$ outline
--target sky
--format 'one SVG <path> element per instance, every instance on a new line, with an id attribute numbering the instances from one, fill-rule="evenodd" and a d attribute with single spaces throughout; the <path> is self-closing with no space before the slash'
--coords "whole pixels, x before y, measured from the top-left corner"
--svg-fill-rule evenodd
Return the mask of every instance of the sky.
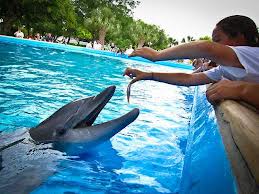
<path id="1" fill-rule="evenodd" d="M 180 41 L 185 37 L 191 36 L 197 39 L 206 35 L 211 36 L 212 31 L 216 23 L 225 17 L 232 15 L 244 15 L 249 17 L 254 20 L 259 28 L 259 0 L 190 0 L 139 0 L 140 2 L 136 9 L 133 10 L 134 14 L 133 15 L 135 19 L 140 19 L 149 24 L 154 24 L 160 26 L 160 28 L 165 30 L 166 34 Z"/>

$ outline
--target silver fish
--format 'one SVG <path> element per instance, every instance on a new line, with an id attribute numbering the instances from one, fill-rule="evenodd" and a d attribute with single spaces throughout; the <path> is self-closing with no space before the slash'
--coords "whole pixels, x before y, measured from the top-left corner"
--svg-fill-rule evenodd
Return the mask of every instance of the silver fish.
<path id="1" fill-rule="evenodd" d="M 132 83 L 131 82 L 128 84 L 127 91 L 127 100 L 129 104 L 129 100 L 131 91 L 131 87 Z"/>

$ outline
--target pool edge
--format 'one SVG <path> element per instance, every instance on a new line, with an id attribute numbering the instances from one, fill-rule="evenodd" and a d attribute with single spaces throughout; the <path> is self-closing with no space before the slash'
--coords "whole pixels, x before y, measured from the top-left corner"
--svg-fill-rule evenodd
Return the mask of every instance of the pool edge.
<path id="1" fill-rule="evenodd" d="M 83 47 L 70 45 L 65 44 L 48 42 L 44 41 L 40 41 L 28 39 L 23 39 L 10 36 L 0 35 L 0 42 L 7 43 L 20 44 L 44 48 L 45 47 L 56 49 L 65 50 L 65 51 L 69 49 L 69 51 L 74 52 L 84 53 L 93 54 L 99 54 L 103 56 L 109 57 L 113 57 L 118 59 L 122 59 L 132 61 L 148 63 L 152 63 L 156 65 L 168 66 L 170 67 L 187 70 L 192 70 L 193 68 L 192 66 L 187 64 L 174 62 L 172 61 L 161 61 L 153 62 L 149 60 L 145 59 L 141 57 L 128 57 L 127 55 L 123 54 L 118 54 L 114 52 L 103 50 L 97 50 L 90 48 Z"/>
<path id="2" fill-rule="evenodd" d="M 230 161 L 227 155 L 221 136 L 216 117 L 215 112 L 211 104 L 207 101 L 205 93 L 206 91 L 206 85 L 201 86 L 196 86 L 195 88 L 193 102 L 189 124 L 189 133 L 187 142 L 180 186 L 179 194 L 189 194 L 206 193 L 237 194 L 237 188 L 236 179 L 231 168 Z"/>
<path id="3" fill-rule="evenodd" d="M 256 111 L 251 109 L 244 105 L 235 101 L 227 100 L 222 102 L 218 105 L 214 106 L 214 108 L 221 135 L 231 166 L 233 173 L 236 178 L 238 193 L 241 194 L 259 194 L 259 128 L 259 115 Z"/>

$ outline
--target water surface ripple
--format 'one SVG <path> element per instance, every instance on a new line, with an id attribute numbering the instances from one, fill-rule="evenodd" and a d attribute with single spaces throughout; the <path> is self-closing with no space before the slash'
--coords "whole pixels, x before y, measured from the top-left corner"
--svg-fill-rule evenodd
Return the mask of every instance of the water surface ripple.
<path id="1" fill-rule="evenodd" d="M 45 48 L 36 48 L 20 45 L 0 43 L 0 84 L 0 129 L 2 134 L 11 133 L 18 129 L 35 126 L 65 104 L 73 100 L 97 94 L 105 88 L 111 85 L 116 85 L 117 89 L 113 97 L 99 116 L 95 123 L 104 122 L 118 117 L 136 107 L 140 109 L 140 115 L 137 120 L 110 140 L 90 151 L 86 154 L 78 157 L 62 158 L 57 165 L 43 165 L 45 160 L 39 161 L 42 166 L 42 170 L 54 169 L 55 173 L 50 175 L 33 193 L 178 193 L 188 133 L 188 126 L 191 112 L 193 88 L 180 87 L 149 81 L 136 83 L 132 87 L 131 103 L 127 104 L 126 90 L 129 79 L 122 76 L 125 67 L 136 67 L 143 70 L 167 72 L 182 71 L 174 68 L 139 62 L 85 54 Z M 16 156 L 11 156 L 13 160 L 17 162 Z"/>

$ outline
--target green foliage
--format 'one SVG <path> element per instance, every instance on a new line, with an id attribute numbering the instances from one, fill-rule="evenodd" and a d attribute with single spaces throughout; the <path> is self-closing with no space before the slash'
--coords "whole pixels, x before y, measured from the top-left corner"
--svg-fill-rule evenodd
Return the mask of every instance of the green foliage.
<path id="1" fill-rule="evenodd" d="M 196 40 L 192 37 L 190 36 L 189 36 L 187 36 L 187 42 L 191 42 Z"/>
<path id="2" fill-rule="evenodd" d="M 171 46 L 174 45 L 174 46 L 179 44 L 177 40 L 171 37 L 170 38 L 169 36 L 168 41 Z"/>
<path id="3" fill-rule="evenodd" d="M 21 28 L 21 30 L 24 34 L 24 35 L 26 38 L 29 34 L 28 30 L 25 28 Z"/>
<path id="4" fill-rule="evenodd" d="M 77 29 L 76 33 L 76 37 L 80 38 L 78 39 L 83 39 L 90 40 L 93 38 L 92 34 L 86 29 L 84 29 L 80 27 L 80 28 Z"/>
<path id="5" fill-rule="evenodd" d="M 125 50 L 131 45 L 131 41 L 128 39 L 118 38 L 120 39 L 117 39 L 114 41 L 115 45 L 118 45 L 116 46 L 122 49 Z"/>
<path id="6" fill-rule="evenodd" d="M 152 40 L 153 42 L 152 41 L 152 46 L 154 49 L 159 50 L 167 48 L 169 44 L 169 41 L 164 31 L 162 30 L 157 29 L 157 31 L 152 32 L 156 34 L 156 40 Z"/>
<path id="7" fill-rule="evenodd" d="M 133 42 L 132 34 L 130 30 L 130 27 L 134 20 L 130 17 L 122 13 L 118 13 L 117 11 L 116 18 L 116 22 L 117 20 L 116 26 L 117 27 L 107 33 L 106 40 L 106 42 L 113 42 L 120 48 L 126 49 L 127 48 L 131 45 L 134 45 L 134 40 Z"/>
<path id="8" fill-rule="evenodd" d="M 199 40 L 205 40 L 212 41 L 211 37 L 207 36 L 203 36 L 205 37 L 200 37 Z"/>
<path id="9" fill-rule="evenodd" d="M 104 29 L 108 30 L 111 29 L 113 24 L 114 24 L 115 20 L 114 14 L 113 13 L 111 9 L 107 7 L 99 7 L 91 12 L 91 16 L 86 21 L 86 25 L 95 30 L 99 31 L 100 29 Z"/>
<path id="10" fill-rule="evenodd" d="M 154 25 L 150 25 L 140 20 L 137 20 L 132 23 L 129 30 L 131 34 L 132 38 L 134 42 L 134 45 L 138 45 L 136 46 L 141 47 L 145 44 L 153 44 L 159 41 L 160 38 L 161 40 L 161 35 L 163 36 L 164 34 L 165 33 L 159 34 L 161 32 L 158 26 Z"/>
<path id="11" fill-rule="evenodd" d="M 60 36 L 61 35 L 78 39 L 83 39 L 90 40 L 97 39 L 101 40 L 101 43 L 108 42 L 113 42 L 120 48 L 125 49 L 132 45 L 135 47 L 140 47 L 144 45 L 148 45 L 158 50 L 163 49 L 171 45 L 176 45 L 179 43 L 173 38 L 169 38 L 159 26 L 148 24 L 140 20 L 135 21 L 132 17 L 132 10 L 140 3 L 136 0 L 7 0 L 0 0 L 0 17 L 4 19 L 4 21 L 1 25 L 1 29 L 5 34 L 12 35 L 16 31 L 18 27 L 24 27 L 23 31 L 25 35 L 32 35 L 36 33 L 44 34 L 49 32 L 56 36 Z M 194 41 L 193 37 L 189 36 L 181 41 L 183 42 Z M 210 40 L 210 36 L 200 38 L 200 40 Z"/>
<path id="12" fill-rule="evenodd" d="M 0 0 L 1 6 L 0 10 L 0 14 L 4 19 L 4 32 L 7 34 L 13 34 L 13 27 L 19 27 L 16 25 L 24 25 L 26 29 L 34 28 L 34 31 L 43 33 L 46 32 L 50 32 L 57 35 L 61 35 L 67 30 L 75 27 L 76 23 L 76 17 L 74 9 L 71 0 L 50 0 L 52 1 L 46 0 L 14 0 L 8 1 L 4 0 Z"/>

